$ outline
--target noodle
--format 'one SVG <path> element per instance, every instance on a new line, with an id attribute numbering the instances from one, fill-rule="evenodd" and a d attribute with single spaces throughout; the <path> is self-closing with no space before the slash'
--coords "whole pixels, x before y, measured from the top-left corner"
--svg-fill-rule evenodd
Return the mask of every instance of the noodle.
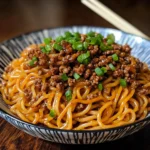
<path id="1" fill-rule="evenodd" d="M 115 78 L 111 76 L 102 80 L 101 83 L 103 86 L 103 90 L 100 90 L 87 85 L 86 80 L 81 79 L 72 86 L 72 97 L 70 101 L 66 101 L 63 91 L 59 90 L 54 86 L 50 86 L 49 92 L 36 89 L 35 80 L 40 79 L 40 84 L 45 85 L 51 75 L 49 73 L 45 68 L 46 73 L 39 75 L 39 71 L 43 68 L 39 65 L 32 67 L 27 68 L 23 66 L 25 66 L 30 62 L 27 58 L 27 54 L 28 50 L 26 48 L 22 53 L 20 58 L 13 60 L 9 65 L 14 69 L 3 73 L 2 78 L 5 83 L 0 86 L 0 92 L 2 93 L 3 99 L 10 107 L 11 112 L 15 114 L 24 121 L 35 124 L 43 124 L 51 128 L 67 129 L 80 130 L 91 130 L 100 129 L 111 128 L 132 123 L 145 118 L 150 110 L 149 106 L 150 100 L 149 94 L 139 94 L 136 89 L 132 88 L 130 84 L 125 87 L 120 86 L 120 81 L 121 77 Z M 149 70 L 146 72 L 140 72 L 137 77 L 136 81 L 137 80 L 142 88 L 150 88 L 150 72 Z M 55 111 L 55 117 L 49 115 L 51 109 Z M 135 64 L 135 60 L 132 58 L 131 65 Z M 88 98 L 87 97 L 93 95 L 97 95 L 96 96 Z M 76 109 L 81 106 L 83 109 Z M 28 95 L 31 99 L 27 100 Z M 26 94 L 26 90 L 30 91 L 30 94 L 28 91 Z"/>

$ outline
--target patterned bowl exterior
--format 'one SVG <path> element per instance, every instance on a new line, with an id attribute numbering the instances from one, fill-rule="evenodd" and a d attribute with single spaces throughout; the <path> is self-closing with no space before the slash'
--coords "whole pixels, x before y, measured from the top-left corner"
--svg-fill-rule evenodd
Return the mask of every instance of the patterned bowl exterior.
<path id="1" fill-rule="evenodd" d="M 147 118 L 141 121 L 132 124 L 119 127 L 110 129 L 99 130 L 85 131 L 79 131 L 52 129 L 45 127 L 40 126 L 31 124 L 20 120 L 12 114 L 4 103 L 0 94 L 0 104 L 2 109 L 0 109 L 0 116 L 17 128 L 33 136 L 46 140 L 53 142 L 68 144 L 93 144 L 116 140 L 131 134 L 138 131 L 150 123 L 150 113 Z M 19 57 L 20 52 L 26 47 L 31 44 L 36 43 L 42 43 L 43 39 L 50 36 L 54 38 L 57 36 L 61 35 L 66 31 L 78 32 L 82 33 L 86 33 L 90 31 L 95 31 L 105 36 L 110 33 L 114 33 L 116 37 L 116 42 L 122 44 L 129 44 L 132 48 L 132 55 L 139 58 L 140 60 L 149 64 L 150 67 L 150 41 L 144 39 L 118 30 L 113 29 L 96 27 L 78 26 L 71 27 L 67 27 L 52 29 L 46 29 L 22 35 L 18 37 L 11 39 L 0 44 L 0 76 L 3 71 L 5 66 L 13 59 Z"/>

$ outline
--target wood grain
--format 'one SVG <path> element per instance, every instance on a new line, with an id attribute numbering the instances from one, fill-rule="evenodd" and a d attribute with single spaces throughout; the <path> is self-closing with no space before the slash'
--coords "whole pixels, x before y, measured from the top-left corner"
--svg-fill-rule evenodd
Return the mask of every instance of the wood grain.
<path id="1" fill-rule="evenodd" d="M 114 27 L 90 10 L 85 6 L 80 3 L 80 0 L 10 0 L 0 0 L 0 42 L 14 36 L 27 32 L 44 28 L 48 28 L 61 26 L 80 25 L 90 25 L 108 27 Z M 0 150 L 63 150 L 92 149 L 97 149 L 134 150 L 150 150 L 150 126 L 147 126 L 146 128 L 135 134 L 119 140 L 117 141 L 106 143 L 94 145 L 66 145 L 48 142 L 31 136 L 19 130 L 12 126 L 1 118 L 0 119 Z M 120 0 L 100 0 L 105 4 L 145 33 L 150 36 L 150 10 L 150 0 L 128 0 L 124 1 Z"/>

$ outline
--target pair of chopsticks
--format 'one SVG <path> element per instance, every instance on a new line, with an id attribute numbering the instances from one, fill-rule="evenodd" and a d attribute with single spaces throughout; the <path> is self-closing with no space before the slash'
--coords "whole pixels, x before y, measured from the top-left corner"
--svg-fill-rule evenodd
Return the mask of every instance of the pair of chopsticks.
<path id="1" fill-rule="evenodd" d="M 150 39 L 150 38 L 138 29 L 124 19 L 110 9 L 99 1 L 97 0 L 81 0 L 81 2 L 92 10 L 99 15 L 109 22 L 115 26 L 119 29 L 126 32 L 134 34 L 147 39 Z"/>

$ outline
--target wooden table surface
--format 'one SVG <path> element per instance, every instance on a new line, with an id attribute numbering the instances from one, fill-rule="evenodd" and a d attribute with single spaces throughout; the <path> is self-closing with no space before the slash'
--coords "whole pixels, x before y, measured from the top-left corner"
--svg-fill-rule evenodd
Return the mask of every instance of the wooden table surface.
<path id="1" fill-rule="evenodd" d="M 0 41 L 2 41 L 17 35 L 27 32 L 44 28 L 63 26 L 78 25 L 91 25 L 98 26 L 109 27 L 113 28 L 113 26 L 80 3 L 80 0 L 10 0 L 0 0 Z M 80 148 L 87 149 L 102 149 L 129 150 L 150 150 L 150 126 L 148 126 L 144 129 L 139 132 L 125 138 L 112 142 L 94 145 L 65 145 L 48 142 L 31 136 L 19 130 L 12 126 L 0 117 L 0 150 L 71 150 L 75 150 Z M 148 0 L 100 0 L 105 4 L 127 20 L 144 32 L 150 36 L 150 1 Z"/>

